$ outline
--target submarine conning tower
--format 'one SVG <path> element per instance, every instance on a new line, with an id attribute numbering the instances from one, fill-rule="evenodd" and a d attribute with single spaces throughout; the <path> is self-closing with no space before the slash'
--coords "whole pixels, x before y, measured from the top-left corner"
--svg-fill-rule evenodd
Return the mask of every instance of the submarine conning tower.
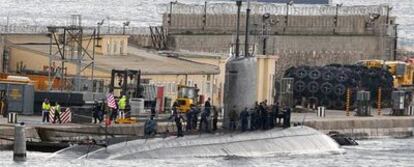
<path id="1" fill-rule="evenodd" d="M 226 64 L 225 72 L 224 95 L 224 118 L 223 125 L 225 128 L 229 127 L 229 113 L 234 107 L 238 114 L 245 108 L 250 108 L 254 107 L 255 102 L 257 99 L 257 59 L 253 55 L 249 53 L 249 26 L 250 2 L 247 2 L 246 16 L 246 20 L 245 49 L 244 56 L 241 56 L 239 51 L 240 41 L 239 37 L 240 35 L 240 17 L 241 1 L 235 1 L 238 7 L 237 16 L 237 23 L 236 42 L 235 55 L 230 58 Z"/>

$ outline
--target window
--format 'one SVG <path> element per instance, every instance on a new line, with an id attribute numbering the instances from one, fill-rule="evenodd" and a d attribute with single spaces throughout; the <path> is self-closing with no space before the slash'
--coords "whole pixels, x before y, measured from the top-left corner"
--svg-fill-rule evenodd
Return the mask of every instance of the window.
<path id="1" fill-rule="evenodd" d="M 193 82 L 190 80 L 188 80 L 187 83 L 188 86 L 193 86 Z"/>
<path id="2" fill-rule="evenodd" d="M 122 55 L 125 54 L 124 51 L 124 42 L 125 41 L 121 40 L 120 45 L 120 52 Z"/>
<path id="3" fill-rule="evenodd" d="M 113 54 L 118 54 L 117 51 L 117 46 L 118 48 L 117 43 L 116 41 L 112 43 L 114 43 L 113 52 Z"/>
<path id="4" fill-rule="evenodd" d="M 206 85 L 206 93 L 210 95 L 211 95 L 211 89 L 212 91 L 211 86 L 211 82 L 207 82 Z"/>
<path id="5" fill-rule="evenodd" d="M 172 93 L 176 93 L 177 89 L 177 86 L 174 82 L 172 85 Z"/>
<path id="6" fill-rule="evenodd" d="M 111 48 L 110 41 L 107 41 L 107 49 L 106 47 L 107 53 L 105 54 L 110 54 L 111 50 Z"/>

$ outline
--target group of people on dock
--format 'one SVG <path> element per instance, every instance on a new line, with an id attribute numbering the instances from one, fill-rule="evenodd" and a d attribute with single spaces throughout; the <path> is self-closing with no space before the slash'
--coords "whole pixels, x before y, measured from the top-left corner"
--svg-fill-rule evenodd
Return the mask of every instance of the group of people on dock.
<path id="1" fill-rule="evenodd" d="M 291 108 L 287 106 L 281 108 L 278 103 L 271 105 L 267 105 L 267 100 L 260 103 L 256 102 L 254 108 L 244 108 L 238 115 L 236 110 L 236 106 L 233 106 L 233 109 L 228 113 L 229 121 L 229 126 L 230 130 L 237 130 L 237 125 L 241 125 L 239 129 L 243 132 L 249 130 L 258 130 L 260 129 L 265 130 L 273 128 L 277 126 L 289 127 L 290 125 L 291 112 Z"/>
<path id="2" fill-rule="evenodd" d="M 58 120 L 60 125 L 62 123 L 60 115 L 61 113 L 61 108 L 58 102 L 57 101 L 52 103 L 48 100 L 50 99 L 45 98 L 42 104 L 42 122 L 44 123 L 48 123 L 50 122 L 49 115 L 52 111 L 53 113 L 53 119 L 52 123 L 56 123 Z"/>
<path id="3" fill-rule="evenodd" d="M 102 102 L 96 101 L 94 101 L 94 104 L 92 112 L 93 119 L 93 123 L 96 124 L 104 121 L 104 117 L 106 114 L 108 123 L 113 121 L 117 119 L 117 117 L 121 115 L 128 116 L 127 107 L 127 98 L 125 95 L 121 96 L 117 101 L 112 94 L 112 98 L 109 98 L 105 101 L 103 98 Z"/>
<path id="4" fill-rule="evenodd" d="M 278 103 L 268 106 L 266 100 L 260 103 L 256 102 L 254 108 L 249 109 L 247 108 L 240 112 L 237 112 L 235 105 L 233 108 L 228 114 L 228 124 L 227 129 L 231 131 L 241 130 L 241 132 L 257 130 L 267 130 L 273 128 L 277 126 L 290 127 L 291 107 L 285 106 L 281 109 Z M 184 127 L 185 131 L 190 133 L 196 131 L 210 133 L 217 130 L 217 126 L 219 114 L 218 110 L 215 106 L 211 106 L 210 99 L 208 99 L 204 105 L 204 110 L 201 110 L 201 108 L 191 104 L 191 109 L 185 113 L 180 113 L 177 109 L 176 105 L 173 105 L 173 112 L 169 119 L 174 121 L 176 125 L 177 137 L 181 137 L 184 136 Z M 211 111 L 213 113 L 211 119 Z M 226 124 L 226 121 L 222 122 Z"/>
<path id="5" fill-rule="evenodd" d="M 216 108 L 216 107 L 211 105 L 211 100 L 209 97 L 208 99 L 204 104 L 204 110 L 200 110 L 202 109 L 193 104 L 190 106 L 190 110 L 185 113 L 182 113 L 177 109 L 178 105 L 176 101 L 173 105 L 172 111 L 172 115 L 168 118 L 174 121 L 176 125 L 177 133 L 177 137 L 181 137 L 184 136 L 183 131 L 183 126 L 185 122 L 185 128 L 186 132 L 193 132 L 198 130 L 200 132 L 205 132 L 209 133 L 212 131 L 216 131 L 217 129 L 218 116 L 219 114 Z M 211 117 L 212 114 L 212 119 Z M 211 123 L 212 120 L 212 125 Z"/>

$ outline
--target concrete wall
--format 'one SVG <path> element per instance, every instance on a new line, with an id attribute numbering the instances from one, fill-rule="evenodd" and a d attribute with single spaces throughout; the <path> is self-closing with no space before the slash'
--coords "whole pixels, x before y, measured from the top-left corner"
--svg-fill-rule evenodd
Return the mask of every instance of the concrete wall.
<path id="1" fill-rule="evenodd" d="M 128 40 L 130 44 L 132 44 L 140 47 L 149 48 L 154 47 L 152 41 L 151 36 L 146 34 L 141 34 L 139 35 L 131 35 Z"/>
<path id="2" fill-rule="evenodd" d="M 356 15 L 338 16 L 337 24 L 335 27 L 335 15 L 313 16 L 303 16 L 293 15 L 289 16 L 283 15 L 271 15 L 270 19 L 273 23 L 271 26 L 270 34 L 319 34 L 330 34 L 334 33 L 334 28 L 336 34 L 374 34 L 385 33 L 386 16 L 380 16 L 377 20 L 370 22 L 369 19 L 369 15 Z M 203 23 L 203 14 L 172 14 L 171 19 L 171 24 L 168 23 L 168 14 L 163 14 L 163 26 L 168 29 L 169 34 L 186 33 L 222 33 L 231 34 L 236 31 L 237 16 L 234 14 L 208 14 L 206 17 L 206 24 Z M 263 22 L 262 19 L 262 15 L 251 15 L 251 25 L 252 31 L 257 30 L 261 31 Z M 243 32 L 245 25 L 245 17 L 242 13 L 240 23 Z M 390 20 L 395 20 L 395 18 L 391 16 Z"/>
<path id="3" fill-rule="evenodd" d="M 360 139 L 366 138 L 381 137 L 409 137 L 413 136 L 413 132 L 414 120 L 412 117 L 382 117 L 384 118 L 368 119 L 358 119 L 336 120 L 314 121 L 306 121 L 304 124 L 327 133 L 330 131 L 337 131 L 344 134 Z"/>
<path id="4" fill-rule="evenodd" d="M 346 51 L 359 52 L 365 55 L 377 58 L 386 58 L 387 47 L 390 41 L 386 38 L 379 36 L 336 36 L 332 35 L 316 36 L 308 35 L 310 36 L 292 35 L 279 35 L 277 36 L 270 36 L 267 41 L 267 54 L 276 54 L 281 51 L 286 50 L 290 50 L 299 52 L 320 51 Z M 183 50 L 197 52 L 228 53 L 229 53 L 233 43 L 233 36 L 229 35 L 173 35 L 174 39 L 169 45 L 176 50 Z M 253 45 L 256 41 L 256 50 L 258 54 L 262 54 L 262 42 L 254 38 L 250 40 Z M 244 41 L 244 37 L 242 36 L 240 41 Z M 243 50 L 243 45 L 240 49 Z"/>

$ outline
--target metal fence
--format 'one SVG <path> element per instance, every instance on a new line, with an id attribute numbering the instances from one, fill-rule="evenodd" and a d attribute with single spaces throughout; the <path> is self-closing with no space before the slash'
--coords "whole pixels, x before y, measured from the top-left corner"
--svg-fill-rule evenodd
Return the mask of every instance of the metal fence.
<path id="1" fill-rule="evenodd" d="M 47 26 L 39 25 L 18 25 L 13 24 L 9 25 L 0 25 L 0 33 L 48 33 L 48 31 Z M 150 31 L 148 27 L 125 27 L 125 34 L 131 35 L 150 34 Z M 100 33 L 103 34 L 122 34 L 123 32 L 123 27 L 117 27 L 113 26 L 109 27 L 108 26 L 104 26 L 100 28 Z M 84 33 L 92 33 L 97 27 L 84 26 Z"/>
<path id="2" fill-rule="evenodd" d="M 286 15 L 287 13 L 290 15 L 319 15 L 317 16 L 326 15 L 336 15 L 336 13 L 339 15 L 366 15 L 372 13 L 383 15 L 387 15 L 389 11 L 389 6 L 384 5 L 366 6 L 332 6 L 322 5 L 318 6 L 300 5 L 289 6 L 285 4 L 259 3 L 251 3 L 251 14 L 260 14 L 269 13 L 275 15 Z M 233 14 L 237 13 L 237 6 L 233 3 L 208 3 L 207 6 L 203 5 L 195 4 L 171 3 L 170 5 L 166 5 L 164 9 L 165 13 L 169 13 L 170 11 L 174 14 L 204 14 L 202 13 L 211 14 Z M 242 7 L 242 11 L 246 10 L 247 5 L 245 3 Z"/>

